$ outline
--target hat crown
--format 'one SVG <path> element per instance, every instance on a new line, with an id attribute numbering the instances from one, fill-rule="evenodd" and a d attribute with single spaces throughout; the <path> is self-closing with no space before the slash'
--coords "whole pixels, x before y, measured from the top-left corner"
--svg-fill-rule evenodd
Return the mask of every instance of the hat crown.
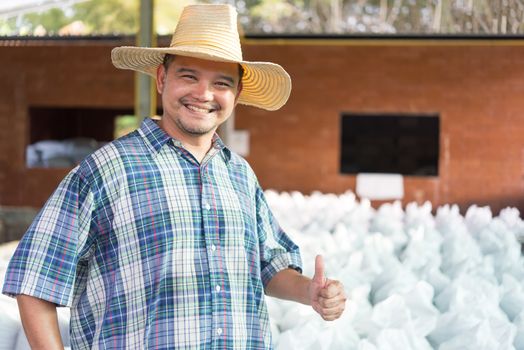
<path id="1" fill-rule="evenodd" d="M 173 48 L 182 49 L 202 53 L 206 53 L 212 56 L 221 57 L 225 60 L 242 61 L 242 54 L 237 24 L 237 12 L 231 5 L 209 5 L 201 4 L 199 5 L 190 5 L 185 7 L 180 17 L 170 45 Z"/>

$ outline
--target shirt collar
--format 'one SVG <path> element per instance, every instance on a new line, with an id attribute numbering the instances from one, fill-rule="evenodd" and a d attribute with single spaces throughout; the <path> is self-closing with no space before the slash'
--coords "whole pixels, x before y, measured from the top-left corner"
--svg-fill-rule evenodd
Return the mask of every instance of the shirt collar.
<path id="1" fill-rule="evenodd" d="M 230 161 L 231 157 L 231 152 L 227 146 L 225 146 L 225 145 L 217 133 L 216 132 L 213 136 L 212 141 L 212 148 L 216 149 L 217 153 L 221 151 L 221 154 L 225 162 L 227 163 Z"/>
<path id="2" fill-rule="evenodd" d="M 142 123 L 139 129 L 139 132 L 153 150 L 157 154 L 163 146 L 171 140 L 176 147 L 182 147 L 181 141 L 174 139 L 158 126 L 157 122 L 149 118 L 145 118 Z M 212 139 L 212 147 L 218 151 L 216 152 L 222 151 L 221 153 L 225 161 L 228 162 L 231 158 L 231 151 L 225 145 L 219 136 L 215 133 Z"/>
<path id="3" fill-rule="evenodd" d="M 162 147 L 172 138 L 161 129 L 155 121 L 150 118 L 145 118 L 142 123 L 139 129 L 139 132 L 145 140 L 148 145 L 156 152 L 159 152 Z"/>

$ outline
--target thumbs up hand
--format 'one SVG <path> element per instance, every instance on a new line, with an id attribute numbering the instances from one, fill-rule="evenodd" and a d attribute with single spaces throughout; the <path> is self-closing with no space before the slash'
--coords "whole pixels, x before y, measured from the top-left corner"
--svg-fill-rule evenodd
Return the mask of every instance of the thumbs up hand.
<path id="1" fill-rule="evenodd" d="M 309 285 L 309 290 L 308 292 L 311 305 L 316 312 L 320 314 L 323 319 L 327 321 L 331 321 L 340 317 L 345 308 L 346 297 L 342 283 L 335 280 L 330 280 L 325 277 L 323 259 L 321 255 L 317 255 L 315 261 L 315 273 Z"/>

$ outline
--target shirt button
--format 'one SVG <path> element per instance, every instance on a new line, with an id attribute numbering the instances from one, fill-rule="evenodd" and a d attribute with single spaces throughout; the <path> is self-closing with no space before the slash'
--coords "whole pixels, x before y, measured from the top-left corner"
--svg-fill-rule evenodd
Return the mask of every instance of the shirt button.
<path id="1" fill-rule="evenodd" d="M 216 292 L 220 292 L 221 288 L 219 285 L 215 285 L 217 286 L 215 288 Z"/>
<path id="2" fill-rule="evenodd" d="M 212 251 L 216 251 L 216 247 L 213 243 L 213 245 L 211 245 L 211 249 Z"/>
<path id="3" fill-rule="evenodd" d="M 222 328 L 217 328 L 216 330 L 216 334 L 219 335 L 223 334 L 222 333 Z"/>
<path id="4" fill-rule="evenodd" d="M 211 208 L 210 204 L 209 203 L 205 203 L 204 206 L 205 210 L 209 211 Z"/>

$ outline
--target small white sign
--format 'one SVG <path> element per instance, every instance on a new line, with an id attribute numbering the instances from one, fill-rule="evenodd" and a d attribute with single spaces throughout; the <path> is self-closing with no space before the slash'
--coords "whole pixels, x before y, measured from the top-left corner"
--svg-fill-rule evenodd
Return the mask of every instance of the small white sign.
<path id="1" fill-rule="evenodd" d="M 372 200 L 385 200 L 402 199 L 404 195 L 403 176 L 399 174 L 380 174 L 363 173 L 357 174 L 356 181 L 356 193 L 361 198 L 366 198 Z"/>
<path id="2" fill-rule="evenodd" d="M 245 130 L 234 130 L 231 134 L 231 138 L 229 141 L 229 146 L 231 150 L 237 153 L 243 157 L 249 156 L 250 147 L 249 146 L 249 131 Z"/>

